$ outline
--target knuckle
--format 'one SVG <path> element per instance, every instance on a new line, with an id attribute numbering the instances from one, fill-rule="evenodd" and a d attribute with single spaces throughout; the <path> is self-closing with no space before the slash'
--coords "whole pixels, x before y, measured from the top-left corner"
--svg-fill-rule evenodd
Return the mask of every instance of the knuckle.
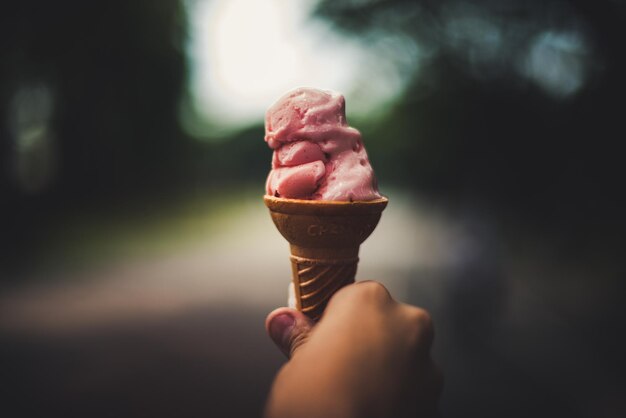
<path id="1" fill-rule="evenodd" d="M 375 281 L 361 281 L 354 284 L 345 286 L 338 290 L 331 298 L 328 303 L 327 310 L 333 310 L 336 305 L 348 304 L 349 301 L 351 306 L 364 306 L 365 303 L 369 307 L 373 301 L 373 306 L 389 303 L 392 299 L 390 294 L 386 287 L 380 283 Z"/>
<path id="2" fill-rule="evenodd" d="M 303 332 L 301 333 L 297 333 L 293 334 L 289 341 L 289 358 L 292 358 L 297 351 L 302 346 L 307 342 L 308 338 L 308 332 Z"/>
<path id="3" fill-rule="evenodd" d="M 364 297 L 371 298 L 378 301 L 385 302 L 389 301 L 392 299 L 390 294 L 386 287 L 382 284 L 378 282 L 374 281 L 365 281 L 358 283 L 360 284 L 354 288 Z"/>
<path id="4" fill-rule="evenodd" d="M 408 320 L 411 334 L 416 345 L 424 345 L 429 348 L 431 346 L 434 339 L 434 327 L 431 314 L 427 311 L 421 308 L 413 307 L 408 307 Z"/>
<path id="5" fill-rule="evenodd" d="M 334 311 L 336 306 L 340 306 L 348 301 L 352 296 L 352 287 L 355 285 L 348 285 L 341 288 L 331 295 L 329 299 L 326 307 L 325 312 L 326 313 Z"/>

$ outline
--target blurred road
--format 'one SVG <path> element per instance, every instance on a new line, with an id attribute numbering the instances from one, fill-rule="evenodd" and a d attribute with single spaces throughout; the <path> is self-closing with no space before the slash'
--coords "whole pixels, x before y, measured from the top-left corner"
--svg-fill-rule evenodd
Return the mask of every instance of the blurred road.
<path id="1" fill-rule="evenodd" d="M 277 233 L 260 199 L 241 197 L 232 212 L 212 235 L 169 253 L 117 261 L 69 273 L 60 271 L 0 290 L 0 365 L 2 372 L 0 415 L 8 417 L 55 416 L 246 417 L 259 415 L 272 379 L 283 360 L 264 333 L 263 324 L 266 313 L 285 303 L 290 274 L 287 243 Z M 377 230 L 362 247 L 358 278 L 381 280 L 397 299 L 431 309 L 437 330 L 435 356 L 447 375 L 442 404 L 444 416 L 525 416 L 616 417 L 626 411 L 621 360 L 622 347 L 609 337 L 621 316 L 611 310 L 618 305 L 619 285 L 614 272 L 592 265 L 585 271 L 562 261 L 546 241 L 508 240 L 505 228 L 475 210 L 445 210 L 402 192 L 390 193 L 390 203 Z M 604 273 L 604 279 L 589 280 L 589 274 Z"/>

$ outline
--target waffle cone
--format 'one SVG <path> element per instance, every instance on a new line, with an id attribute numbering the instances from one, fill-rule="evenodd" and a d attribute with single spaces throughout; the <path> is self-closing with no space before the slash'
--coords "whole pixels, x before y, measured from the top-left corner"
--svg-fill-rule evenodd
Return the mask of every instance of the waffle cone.
<path id="1" fill-rule="evenodd" d="M 384 198 L 368 201 L 347 202 L 288 199 L 265 196 L 264 201 L 278 230 L 289 243 L 291 252 L 292 278 L 295 294 L 296 308 L 315 320 L 320 318 L 330 297 L 343 286 L 354 282 L 357 268 L 360 244 L 373 232 L 388 201 Z"/>

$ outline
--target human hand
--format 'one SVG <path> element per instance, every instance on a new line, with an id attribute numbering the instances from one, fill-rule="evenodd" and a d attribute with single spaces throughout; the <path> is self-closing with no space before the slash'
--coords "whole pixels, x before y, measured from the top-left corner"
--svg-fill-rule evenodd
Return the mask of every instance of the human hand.
<path id="1" fill-rule="evenodd" d="M 301 417 L 429 417 L 437 415 L 437 402 L 442 386 L 441 374 L 431 360 L 430 351 L 434 334 L 430 315 L 422 309 L 394 301 L 385 287 L 378 282 L 367 281 L 344 287 L 332 297 L 321 320 L 316 325 L 302 313 L 288 308 L 280 308 L 269 314 L 266 320 L 266 328 L 271 338 L 290 359 L 280 370 L 273 384 L 266 407 L 266 418 Z"/>

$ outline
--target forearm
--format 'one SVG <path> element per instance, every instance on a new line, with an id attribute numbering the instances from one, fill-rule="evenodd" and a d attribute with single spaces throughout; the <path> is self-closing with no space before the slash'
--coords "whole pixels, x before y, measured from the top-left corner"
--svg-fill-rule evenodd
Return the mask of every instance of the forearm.
<path id="1" fill-rule="evenodd" d="M 325 418 L 329 417 L 346 418 L 356 418 L 362 416 L 359 412 L 358 403 L 354 391 L 354 385 L 350 384 L 343 379 L 346 375 L 337 371 L 331 372 L 327 370 L 328 364 L 321 364 L 301 366 L 288 363 L 279 372 L 271 390 L 266 407 L 265 418 Z"/>

